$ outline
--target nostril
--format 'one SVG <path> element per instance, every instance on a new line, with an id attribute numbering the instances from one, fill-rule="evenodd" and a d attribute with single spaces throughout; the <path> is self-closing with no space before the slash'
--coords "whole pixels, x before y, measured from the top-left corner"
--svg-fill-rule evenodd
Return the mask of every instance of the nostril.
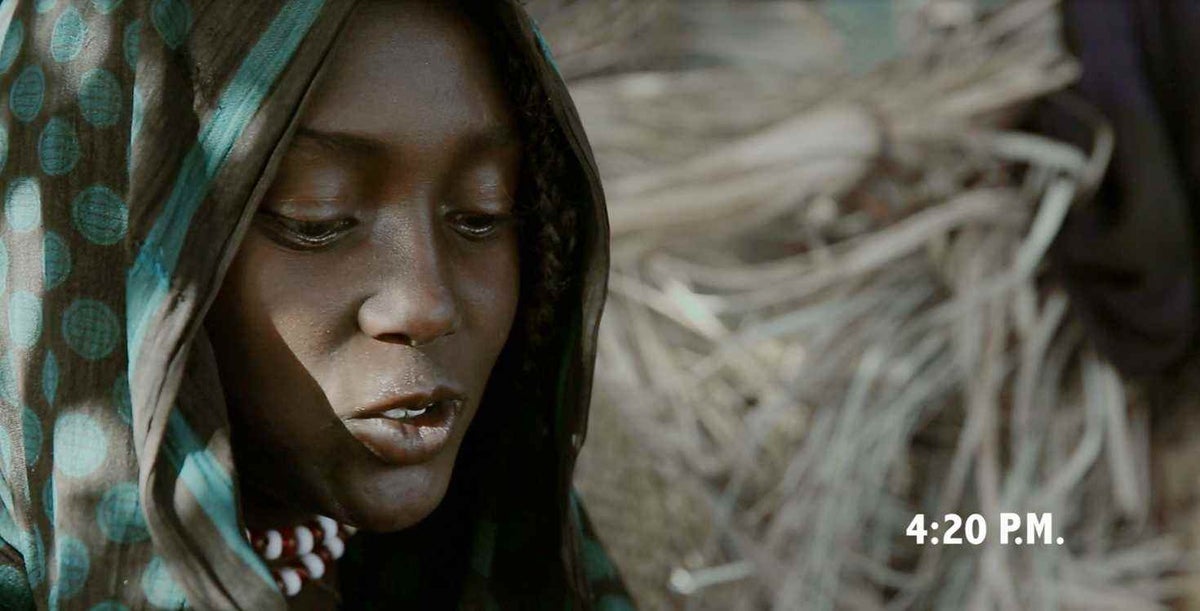
<path id="1" fill-rule="evenodd" d="M 417 341 L 411 335 L 400 333 L 387 333 L 378 337 L 379 340 L 391 343 L 399 344 L 411 347 L 420 347 L 430 342 Z"/>
<path id="2" fill-rule="evenodd" d="M 411 336 L 405 334 L 395 333 L 389 333 L 376 337 L 381 341 L 415 347 L 420 343 L 415 341 L 414 341 Z"/>
<path id="3" fill-rule="evenodd" d="M 441 330 L 424 335 L 396 332 L 383 333 L 375 336 L 381 341 L 403 345 L 411 347 L 422 347 L 433 343 L 443 337 L 455 334 L 455 327 L 448 327 Z"/>

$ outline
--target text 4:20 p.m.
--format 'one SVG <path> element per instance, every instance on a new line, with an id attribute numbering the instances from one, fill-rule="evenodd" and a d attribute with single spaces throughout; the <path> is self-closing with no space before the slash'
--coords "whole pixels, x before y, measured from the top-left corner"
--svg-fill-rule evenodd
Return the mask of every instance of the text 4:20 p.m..
<path id="1" fill-rule="evenodd" d="M 941 521 L 926 521 L 925 514 L 916 514 L 907 526 L 906 534 L 915 538 L 917 545 L 933 544 L 956 545 L 964 544 L 978 545 L 986 542 L 989 531 L 988 521 L 982 514 L 972 514 L 964 518 L 957 514 L 945 514 Z M 1063 545 L 1064 538 L 1053 533 L 1053 517 L 1051 513 L 1018 513 L 1006 512 L 998 514 L 1000 544 L 1031 545 L 1037 544 L 1050 545 Z"/>

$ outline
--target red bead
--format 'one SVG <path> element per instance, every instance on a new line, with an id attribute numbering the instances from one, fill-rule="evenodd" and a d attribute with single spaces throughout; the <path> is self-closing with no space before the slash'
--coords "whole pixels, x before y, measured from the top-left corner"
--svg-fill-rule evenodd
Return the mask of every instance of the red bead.
<path id="1" fill-rule="evenodd" d="M 325 563 L 327 567 L 331 565 L 334 561 L 331 552 L 326 548 L 322 546 L 317 549 L 314 553 Z"/>
<path id="2" fill-rule="evenodd" d="M 281 558 L 286 558 L 295 555 L 296 549 L 296 542 L 294 536 L 289 534 L 282 534 L 282 549 Z"/>
<path id="3" fill-rule="evenodd" d="M 323 540 L 325 533 L 319 522 L 314 520 L 306 524 L 307 528 L 313 533 L 315 543 L 314 547 L 319 547 L 319 543 Z"/>

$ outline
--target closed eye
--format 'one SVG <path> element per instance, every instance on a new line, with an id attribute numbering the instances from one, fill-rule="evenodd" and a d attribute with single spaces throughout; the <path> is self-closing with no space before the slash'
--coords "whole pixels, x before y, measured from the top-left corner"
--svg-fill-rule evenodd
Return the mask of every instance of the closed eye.
<path id="1" fill-rule="evenodd" d="M 475 241 L 484 240 L 494 235 L 502 229 L 516 222 L 515 216 L 511 214 L 500 214 L 473 212 L 453 212 L 447 215 L 447 220 L 456 231 L 465 238 Z"/>
<path id="2" fill-rule="evenodd" d="M 260 210 L 258 216 L 272 238 L 283 246 L 296 250 L 314 250 L 329 246 L 343 237 L 359 223 L 353 218 L 314 221 L 297 219 L 266 210 Z"/>

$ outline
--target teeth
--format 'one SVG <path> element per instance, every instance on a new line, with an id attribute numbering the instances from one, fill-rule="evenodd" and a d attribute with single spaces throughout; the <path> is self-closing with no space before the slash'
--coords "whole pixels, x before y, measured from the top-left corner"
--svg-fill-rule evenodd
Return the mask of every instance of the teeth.
<path id="1" fill-rule="evenodd" d="M 423 408 L 414 410 L 410 410 L 402 408 L 396 408 L 387 411 L 382 414 L 383 417 L 400 420 L 416 418 L 424 414 L 429 408 Z"/>

